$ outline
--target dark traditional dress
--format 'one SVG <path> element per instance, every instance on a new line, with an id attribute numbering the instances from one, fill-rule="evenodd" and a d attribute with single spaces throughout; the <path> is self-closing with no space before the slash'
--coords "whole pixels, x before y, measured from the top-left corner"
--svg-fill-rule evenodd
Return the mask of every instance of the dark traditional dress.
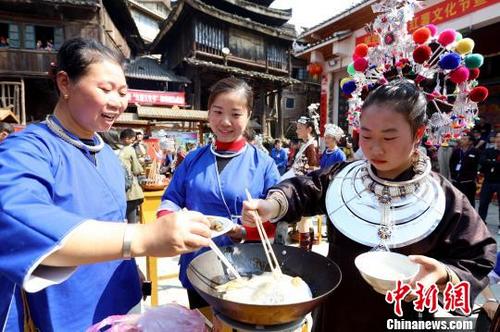
<path id="1" fill-rule="evenodd" d="M 470 282 L 471 302 L 488 283 L 487 275 L 494 265 L 496 250 L 495 241 L 476 212 L 471 206 L 466 197 L 441 176 L 432 172 L 429 176 L 437 180 L 444 192 L 445 198 L 444 216 L 433 231 L 426 237 L 411 244 L 390 250 L 406 255 L 415 254 L 429 256 L 442 262 L 455 272 L 461 280 Z M 330 244 L 328 257 L 339 265 L 343 276 L 340 285 L 326 301 L 313 313 L 314 321 L 313 331 L 386 331 L 387 318 L 397 318 L 393 312 L 393 304 L 386 303 L 384 296 L 374 291 L 362 278 L 353 261 L 357 255 L 369 251 L 371 247 L 359 243 L 343 235 L 331 222 L 328 222 Z M 288 211 L 281 219 L 290 222 L 298 222 L 302 216 L 310 216 L 327 213 L 325 201 L 327 190 L 331 181 L 348 163 L 342 163 L 332 167 L 314 172 L 306 176 L 295 177 L 281 183 L 272 189 L 277 189 L 284 193 L 288 201 Z M 404 320 L 418 319 L 418 313 L 413 310 L 413 303 L 403 303 Z M 399 176 L 395 181 L 409 180 L 413 175 L 413 171 L 409 170 Z M 430 318 L 430 314 L 424 312 L 424 317 Z M 322 278 L 329 278 L 325 274 Z"/>

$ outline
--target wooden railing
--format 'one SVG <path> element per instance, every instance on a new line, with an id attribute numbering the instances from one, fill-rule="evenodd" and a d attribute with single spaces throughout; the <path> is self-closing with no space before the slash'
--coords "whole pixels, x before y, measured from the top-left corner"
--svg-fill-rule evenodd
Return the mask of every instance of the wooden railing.
<path id="1" fill-rule="evenodd" d="M 280 61 L 273 61 L 265 58 L 256 60 L 248 59 L 232 54 L 227 57 L 228 64 L 232 63 L 243 63 L 252 66 L 274 70 L 285 72 L 289 71 L 288 70 L 288 62 Z M 217 62 L 223 63 L 224 56 L 223 55 L 221 49 L 218 49 L 204 45 L 200 43 L 195 43 L 195 51 L 200 54 L 220 60 Z"/>
<path id="2" fill-rule="evenodd" d="M 0 74 L 20 74 L 37 76 L 46 75 L 50 67 L 50 63 L 56 60 L 56 52 L 54 51 L 31 50 L 7 48 L 0 48 Z"/>

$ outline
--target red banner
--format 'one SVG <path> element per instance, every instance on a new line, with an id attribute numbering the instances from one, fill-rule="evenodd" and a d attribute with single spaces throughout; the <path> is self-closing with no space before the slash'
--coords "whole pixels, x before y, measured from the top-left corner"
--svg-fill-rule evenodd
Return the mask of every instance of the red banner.
<path id="1" fill-rule="evenodd" d="M 327 113 L 328 107 L 327 103 L 328 79 L 327 75 L 322 75 L 321 84 L 320 105 L 320 136 L 322 137 L 324 134 L 324 127 L 327 122 L 328 115 Z M 332 121 L 333 123 L 333 118 Z"/>
<path id="2" fill-rule="evenodd" d="M 185 92 L 173 92 L 159 91 L 141 90 L 129 89 L 128 92 L 130 97 L 129 104 L 150 105 L 170 105 L 185 106 Z"/>
<path id="3" fill-rule="evenodd" d="M 416 13 L 414 19 L 408 23 L 408 31 L 412 32 L 418 28 L 432 23 L 436 25 L 471 13 L 481 9 L 485 7 L 493 5 L 500 2 L 500 0 L 445 0 L 433 6 L 424 9 Z M 363 43 L 378 42 L 378 35 L 366 34 L 355 39 L 355 44 Z"/>

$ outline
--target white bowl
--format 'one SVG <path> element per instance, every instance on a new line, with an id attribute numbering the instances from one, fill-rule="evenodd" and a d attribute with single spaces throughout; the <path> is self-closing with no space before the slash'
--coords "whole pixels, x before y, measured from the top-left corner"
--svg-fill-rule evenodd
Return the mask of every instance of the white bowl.
<path id="1" fill-rule="evenodd" d="M 396 287 L 397 280 L 401 280 L 404 284 L 408 282 L 419 272 L 419 264 L 412 262 L 407 256 L 393 252 L 377 251 L 363 253 L 355 258 L 355 265 L 360 272 L 364 280 L 373 287 L 375 291 L 385 295 L 387 291 L 393 291 Z"/>

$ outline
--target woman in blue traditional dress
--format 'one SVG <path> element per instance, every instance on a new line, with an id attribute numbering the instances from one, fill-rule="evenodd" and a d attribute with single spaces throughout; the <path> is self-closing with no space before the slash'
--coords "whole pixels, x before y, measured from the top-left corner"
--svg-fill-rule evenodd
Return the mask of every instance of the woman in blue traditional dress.
<path id="1" fill-rule="evenodd" d="M 344 152 L 337 145 L 340 140 L 344 135 L 343 129 L 334 124 L 326 124 L 325 127 L 324 138 L 326 147 L 320 159 L 320 168 L 323 169 L 329 167 L 338 163 L 346 161 L 346 156 Z"/>
<path id="2" fill-rule="evenodd" d="M 54 110 L 43 122 L 30 125 L 21 132 L 11 135 L 0 146 L 0 331 L 25 331 L 33 328 L 42 331 L 81 331 L 111 315 L 125 314 L 141 300 L 141 294 L 139 278 L 134 256 L 171 256 L 207 245 L 210 232 L 208 220 L 196 212 L 175 213 L 145 225 L 124 223 L 126 207 L 124 176 L 118 158 L 96 132 L 107 131 L 127 106 L 127 88 L 120 55 L 93 40 L 77 38 L 66 41 L 58 52 L 57 65 L 53 71 L 59 98 Z"/>
<path id="3" fill-rule="evenodd" d="M 246 198 L 245 189 L 249 191 L 253 197 L 265 197 L 267 190 L 278 182 L 280 176 L 274 160 L 262 151 L 247 142 L 243 135 L 250 119 L 253 102 L 253 94 L 249 85 L 240 79 L 228 78 L 218 81 L 212 88 L 208 103 L 208 118 L 210 127 L 216 138 L 215 143 L 201 147 L 190 153 L 176 171 L 164 195 L 158 212 L 159 216 L 185 208 L 209 215 L 221 216 L 233 220 L 235 226 L 231 234 L 217 237 L 213 240 L 220 246 L 233 244 L 232 238 L 238 240 L 259 240 L 258 233 L 254 227 L 247 232 L 240 222 L 242 203 Z M 196 252 L 182 255 L 180 261 L 180 280 L 187 290 L 191 308 L 207 306 L 206 302 L 198 295 L 189 282 L 186 271 L 190 261 L 207 249 L 203 249 Z M 267 221 L 264 225 L 270 237 L 274 235 L 274 227 Z"/>

